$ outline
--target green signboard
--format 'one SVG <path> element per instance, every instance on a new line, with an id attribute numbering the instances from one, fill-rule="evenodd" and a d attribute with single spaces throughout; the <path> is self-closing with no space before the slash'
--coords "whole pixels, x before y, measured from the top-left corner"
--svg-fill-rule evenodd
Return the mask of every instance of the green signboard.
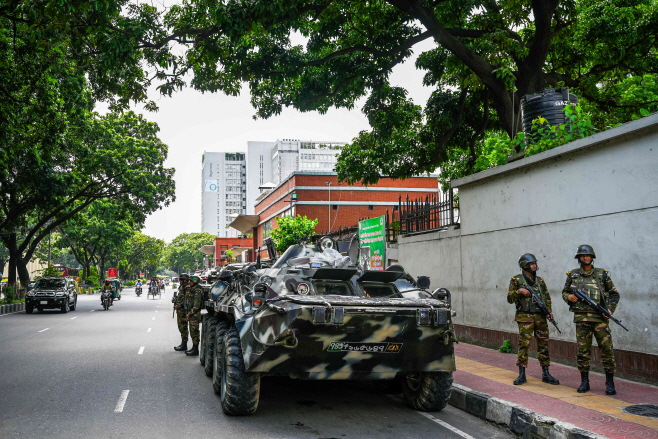
<path id="1" fill-rule="evenodd" d="M 386 262 L 385 253 L 386 248 L 385 231 L 385 216 L 369 219 L 359 222 L 359 228 L 360 252 L 359 257 L 361 266 L 365 269 L 372 270 L 384 271 Z"/>

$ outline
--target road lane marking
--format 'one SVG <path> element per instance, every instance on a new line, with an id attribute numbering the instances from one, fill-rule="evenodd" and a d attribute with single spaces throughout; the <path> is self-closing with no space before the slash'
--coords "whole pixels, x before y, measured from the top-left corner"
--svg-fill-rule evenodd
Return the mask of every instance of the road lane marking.
<path id="1" fill-rule="evenodd" d="M 92 309 L 90 312 L 94 312 L 95 310 Z"/>
<path id="2" fill-rule="evenodd" d="M 148 328 L 147 332 L 151 332 L 151 329 L 153 328 Z"/>
<path id="3" fill-rule="evenodd" d="M 157 313 L 159 311 L 157 310 L 154 312 Z"/>
<path id="4" fill-rule="evenodd" d="M 416 412 L 427 418 L 447 429 L 462 437 L 466 439 L 475 439 L 475 438 L 466 433 L 447 423 L 435 417 L 428 413 L 418 411 Z"/>
<path id="5" fill-rule="evenodd" d="M 38 331 L 40 333 L 48 330 L 50 328 L 45 328 L 45 329 Z"/>
<path id="6" fill-rule="evenodd" d="M 460 430 L 448 423 L 433 416 L 426 412 L 416 411 L 416 412 L 449 430 L 466 439 L 475 439 L 475 438 L 464 432 Z M 389 394 L 389 398 L 405 405 L 405 403 L 402 399 L 396 396 L 390 395 Z"/>
<path id="7" fill-rule="evenodd" d="M 138 353 L 139 355 L 143 354 L 145 347 L 143 346 L 141 347 L 140 348 Z"/>
<path id="8" fill-rule="evenodd" d="M 116 413 L 120 413 L 122 412 L 128 396 L 129 392 L 129 390 L 123 390 L 121 395 L 118 401 L 114 411 Z"/>
<path id="9" fill-rule="evenodd" d="M 153 317 L 152 320 L 155 320 L 155 317 Z"/>
<path id="10" fill-rule="evenodd" d="M 75 319 L 78 317 L 76 316 L 77 317 L 72 317 L 71 320 Z"/>

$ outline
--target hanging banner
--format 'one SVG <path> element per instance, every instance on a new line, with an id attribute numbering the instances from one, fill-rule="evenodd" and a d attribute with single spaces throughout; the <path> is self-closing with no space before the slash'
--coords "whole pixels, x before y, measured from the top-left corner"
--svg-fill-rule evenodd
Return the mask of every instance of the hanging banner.
<path id="1" fill-rule="evenodd" d="M 365 220 L 359 222 L 359 234 L 360 246 L 359 263 L 363 269 L 368 270 L 384 271 L 386 262 L 385 253 L 386 249 L 385 232 L 385 216 Z"/>

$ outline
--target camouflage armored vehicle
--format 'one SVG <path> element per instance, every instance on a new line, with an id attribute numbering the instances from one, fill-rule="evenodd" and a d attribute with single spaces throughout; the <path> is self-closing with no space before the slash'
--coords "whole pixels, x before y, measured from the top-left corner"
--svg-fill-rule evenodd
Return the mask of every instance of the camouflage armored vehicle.
<path id="1" fill-rule="evenodd" d="M 429 278 L 422 276 L 415 280 L 399 265 L 390 266 L 386 271 L 365 271 L 336 251 L 325 239 L 322 245 L 308 244 L 291 246 L 269 269 L 260 268 L 258 263 L 228 265 L 219 274 L 220 279 L 212 286 L 206 308 L 210 311 L 203 319 L 202 341 L 205 352 L 202 362 L 212 380 L 214 391 L 220 395 L 223 411 L 230 415 L 252 415 L 258 407 L 261 377 L 272 375 L 288 376 L 295 379 L 340 380 L 378 380 L 381 384 L 400 386 L 407 404 L 417 410 L 436 411 L 443 409 L 449 400 L 455 363 L 453 344 L 456 340 L 452 323 L 449 291 L 444 289 L 428 292 Z"/>

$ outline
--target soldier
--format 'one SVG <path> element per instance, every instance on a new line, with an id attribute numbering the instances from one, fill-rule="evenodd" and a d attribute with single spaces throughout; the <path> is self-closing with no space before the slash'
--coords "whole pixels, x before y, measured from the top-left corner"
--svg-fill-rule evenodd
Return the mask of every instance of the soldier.
<path id="1" fill-rule="evenodd" d="M 513 385 L 519 385 L 527 382 L 525 371 L 528 361 L 528 349 L 534 333 L 537 341 L 538 359 L 542 368 L 542 381 L 549 384 L 558 385 L 559 381 L 550 375 L 549 371 L 550 361 L 548 347 L 549 334 L 546 316 L 540 310 L 533 302 L 528 286 L 538 293 L 551 314 L 552 319 L 552 306 L 551 299 L 544 280 L 536 275 L 538 266 L 535 256 L 529 253 L 521 256 L 518 263 L 523 272 L 511 278 L 507 299 L 508 303 L 516 305 L 516 313 L 515 320 L 518 324 L 519 330 L 519 344 L 517 364 L 519 368 L 519 376 L 514 380 Z"/>
<path id="2" fill-rule="evenodd" d="M 186 355 L 191 356 L 199 355 L 198 347 L 200 339 L 200 334 L 199 327 L 201 320 L 201 312 L 203 293 L 200 287 L 198 286 L 201 280 L 198 276 L 191 276 L 189 279 L 189 285 L 186 286 L 185 290 L 186 314 L 185 318 L 189 325 L 190 336 L 191 336 L 193 345 L 192 349 L 186 351 Z"/>
<path id="3" fill-rule="evenodd" d="M 174 350 L 179 351 L 187 351 L 188 329 L 188 325 L 185 316 L 186 314 L 184 308 L 184 290 L 189 280 L 189 275 L 183 273 L 180 277 L 180 283 L 178 293 L 175 298 L 171 298 L 174 303 L 174 307 L 176 311 L 178 328 L 181 335 L 182 341 L 181 345 L 174 347 Z"/>
<path id="4" fill-rule="evenodd" d="M 608 271 L 601 268 L 594 268 L 592 260 L 596 258 L 593 248 L 589 245 L 580 245 L 577 250 L 575 257 L 579 262 L 580 268 L 567 272 L 567 279 L 562 294 L 563 300 L 570 305 L 570 311 L 574 313 L 574 318 L 578 348 L 577 361 L 578 368 L 581 374 L 581 385 L 577 388 L 577 393 L 584 393 L 590 390 L 589 379 L 589 368 L 591 356 L 592 336 L 596 338 L 600 350 L 606 377 L 606 394 L 611 395 L 616 394 L 614 382 L 615 361 L 611 334 L 607 318 L 579 300 L 573 291 L 577 289 L 585 293 L 594 301 L 599 303 L 613 314 L 621 298 L 611 279 Z"/>

